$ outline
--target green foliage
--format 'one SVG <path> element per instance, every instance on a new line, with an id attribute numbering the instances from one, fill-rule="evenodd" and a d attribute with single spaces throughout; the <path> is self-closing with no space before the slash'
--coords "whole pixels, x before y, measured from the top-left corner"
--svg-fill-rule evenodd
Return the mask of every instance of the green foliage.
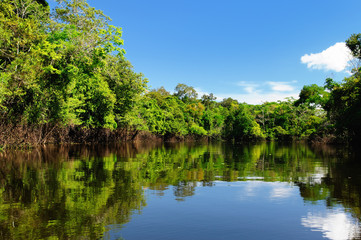
<path id="1" fill-rule="evenodd" d="M 108 56 L 108 58 L 101 74 L 105 79 L 115 95 L 116 99 L 114 110 L 114 114 L 119 125 L 124 127 L 127 123 L 124 119 L 127 113 L 133 110 L 136 104 L 140 99 L 141 95 L 147 88 L 147 81 L 141 73 L 136 73 L 132 70 L 132 66 L 130 62 L 120 57 Z"/>
<path id="2" fill-rule="evenodd" d="M 39 79 L 42 73 L 42 61 L 41 57 L 43 53 L 41 43 L 46 40 L 46 35 L 44 27 L 46 23 L 47 9 L 41 5 L 33 1 L 28 0 L 20 1 L 13 1 L 7 0 L 0 2 L 0 75 L 0 101 L 1 115 L 10 121 L 18 122 L 22 120 L 24 114 L 31 114 L 36 106 L 41 94 L 41 90 L 39 84 Z"/>
<path id="3" fill-rule="evenodd" d="M 190 134 L 201 135 L 207 135 L 207 131 L 202 127 L 194 123 L 191 123 L 190 127 L 189 128 L 189 132 Z"/>
<path id="4" fill-rule="evenodd" d="M 252 110 L 255 116 L 256 121 L 260 126 L 265 135 L 268 139 L 289 140 L 296 138 L 307 138 L 319 128 L 326 120 L 324 116 L 324 110 L 316 108 L 312 105 L 306 104 L 295 104 L 298 102 L 291 99 L 287 101 L 281 102 L 265 103 L 261 105 L 252 106 Z"/>
<path id="5" fill-rule="evenodd" d="M 264 139 L 273 139 L 286 140 L 294 138 L 306 138 L 333 124 L 327 124 L 322 106 L 327 111 L 329 117 L 340 133 L 345 132 L 354 138 L 359 134 L 360 109 L 359 84 L 360 72 L 356 70 L 353 76 L 340 85 L 328 79 L 324 88 L 314 84 L 305 87 L 301 90 L 299 99 L 253 105 L 242 104 L 229 97 L 217 103 L 214 94 L 204 95 L 198 100 L 198 94 L 193 87 L 178 83 L 172 96 L 164 87 L 148 91 L 147 81 L 141 73 L 135 73 L 130 62 L 125 59 L 121 28 L 110 25 L 110 18 L 101 11 L 90 7 L 85 0 L 57 0 L 57 6 L 51 14 L 46 1 L 18 0 L 2 0 L 0 6 L 0 121 L 6 125 L 57 125 L 62 127 L 75 126 L 86 128 L 130 129 L 136 131 L 146 131 L 166 137 L 191 135 L 242 141 Z M 359 35 L 352 35 L 346 43 L 356 58 L 359 54 Z M 347 116 L 347 121 L 341 121 L 342 116 Z"/>
<path id="6" fill-rule="evenodd" d="M 346 45 L 350 50 L 353 56 L 359 59 L 361 59 L 361 35 L 360 33 L 358 34 L 352 34 L 346 41 Z"/>
<path id="7" fill-rule="evenodd" d="M 311 107 L 324 107 L 327 102 L 329 97 L 329 93 L 327 91 L 326 92 L 324 87 L 319 86 L 315 84 L 310 85 L 304 86 L 299 95 L 299 100 L 295 101 L 295 105 L 298 106 L 302 104 L 305 104 Z"/>
<path id="8" fill-rule="evenodd" d="M 208 95 L 205 94 L 201 97 L 202 103 L 207 109 L 211 109 L 215 107 L 216 103 L 215 105 L 215 101 L 217 98 L 212 94 L 214 93 L 211 93 Z"/>
<path id="9" fill-rule="evenodd" d="M 92 8 L 83 0 L 59 0 L 52 18 L 49 18 L 47 3 L 42 0 L 40 5 L 36 1 L 26 0 L 22 1 L 8 0 L 0 3 L 1 12 L 0 21 L 1 29 L 0 36 L 0 112 L 2 117 L 11 123 L 22 124 L 41 124 L 48 123 L 65 125 L 80 125 L 84 127 L 100 127 L 114 129 L 124 124 L 125 115 L 132 109 L 134 104 L 146 88 L 146 81 L 142 74 L 133 73 L 131 64 L 123 57 L 124 51 L 121 47 L 123 43 L 121 28 L 109 25 L 110 18 L 106 16 L 99 10 Z"/>
<path id="10" fill-rule="evenodd" d="M 42 5 L 46 7 L 49 6 L 47 2 L 48 1 L 42 0 L 37 0 L 35 1 Z"/>
<path id="11" fill-rule="evenodd" d="M 226 113 L 225 109 L 221 106 L 217 106 L 216 108 L 210 109 L 205 110 L 204 114 L 202 116 L 202 120 L 201 122 L 203 127 L 207 132 L 208 130 L 208 136 L 215 138 L 220 138 L 222 134 L 224 126 L 225 115 Z M 215 106 L 215 103 L 211 103 L 214 104 Z"/>
<path id="12" fill-rule="evenodd" d="M 186 102 L 195 101 L 198 96 L 198 95 L 196 91 L 193 87 L 185 85 L 186 84 L 179 84 L 175 87 L 175 91 L 174 95 L 183 101 Z"/>
<path id="13" fill-rule="evenodd" d="M 224 99 L 220 102 L 221 106 L 226 107 L 224 108 L 230 109 L 234 108 L 239 104 L 238 101 L 229 97 L 230 98 L 226 98 Z"/>
<path id="14" fill-rule="evenodd" d="M 233 139 L 236 141 L 252 140 L 256 139 L 260 139 L 265 138 L 258 123 L 254 119 L 246 105 L 240 105 L 237 109 L 232 111 L 225 120 L 225 137 L 228 139 Z"/>
<path id="15" fill-rule="evenodd" d="M 327 112 L 328 117 L 336 129 L 336 133 L 339 138 L 343 138 L 343 140 L 350 140 L 354 142 L 361 142 L 361 72 L 361 68 L 353 70 L 352 76 L 346 78 L 340 83 L 335 82 L 330 78 L 326 79 L 325 88 L 330 91 L 330 95 L 329 99 L 325 105 L 325 109 Z M 359 60 L 361 59 L 360 55 L 361 45 L 361 34 L 352 34 L 349 39 L 346 40 L 346 44 L 355 58 Z"/>
<path id="16" fill-rule="evenodd" d="M 327 103 L 326 110 L 328 111 L 328 115 L 331 121 L 335 124 L 338 135 L 342 136 L 354 141 L 360 141 L 361 131 L 361 124 L 360 126 L 361 118 L 361 82 L 360 73 L 359 71 L 350 77 L 345 78 L 343 82 L 339 85 L 335 85 L 332 90 L 330 96 L 329 102 Z"/>
<path id="17" fill-rule="evenodd" d="M 164 96 L 161 98 L 156 98 L 159 96 L 152 94 L 154 93 L 150 93 L 145 96 L 139 101 L 140 106 L 138 110 L 138 118 L 143 120 L 143 123 L 147 126 L 144 128 L 153 133 L 161 135 L 178 135 L 183 136 L 188 134 L 187 124 L 185 118 L 184 113 L 185 104 L 177 98 L 173 96 Z M 136 128 L 141 130 L 144 126 L 137 126 Z"/>

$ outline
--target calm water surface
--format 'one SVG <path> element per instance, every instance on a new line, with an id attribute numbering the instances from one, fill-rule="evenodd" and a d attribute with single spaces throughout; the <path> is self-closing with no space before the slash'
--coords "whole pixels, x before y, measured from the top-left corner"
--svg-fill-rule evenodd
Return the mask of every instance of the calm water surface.
<path id="1" fill-rule="evenodd" d="M 89 146 L 49 147 L 27 151 L 17 151 L 0 154 L 0 239 L 184 239 L 361 239 L 361 160 L 355 152 L 341 148 L 321 146 L 313 147 L 303 144 L 285 144 L 267 143 L 248 145 L 230 145 L 219 143 L 215 144 L 186 144 L 164 145 L 136 144 L 112 146 Z"/>

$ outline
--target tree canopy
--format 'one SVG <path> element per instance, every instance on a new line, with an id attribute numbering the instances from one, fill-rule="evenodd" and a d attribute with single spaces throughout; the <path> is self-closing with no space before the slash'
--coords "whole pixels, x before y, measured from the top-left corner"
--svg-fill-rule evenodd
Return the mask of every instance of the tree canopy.
<path id="1" fill-rule="evenodd" d="M 339 84 L 328 78 L 324 86 L 313 84 L 304 86 L 297 100 L 293 99 L 256 105 L 242 104 L 230 97 L 219 101 L 212 93 L 203 95 L 200 100 L 194 87 L 179 82 L 172 94 L 162 87 L 148 91 L 147 80 L 143 74 L 134 72 L 132 65 L 125 57 L 121 28 L 110 24 L 112 20 L 101 11 L 93 8 L 84 0 L 57 0 L 55 9 L 50 10 L 46 1 L 19 0 L 2 0 L 0 5 L 0 127 L 6 129 L 10 126 L 52 126 L 60 128 L 77 127 L 81 129 L 124 129 L 137 132 L 145 131 L 164 137 L 178 136 L 183 137 L 189 135 L 228 139 L 234 141 L 246 141 L 262 139 L 305 139 L 316 135 L 333 134 L 347 140 L 358 140 L 361 135 L 360 123 L 361 117 L 360 69 L 354 69 L 352 75 Z M 353 34 L 345 43 L 356 59 L 360 60 L 361 34 Z"/>

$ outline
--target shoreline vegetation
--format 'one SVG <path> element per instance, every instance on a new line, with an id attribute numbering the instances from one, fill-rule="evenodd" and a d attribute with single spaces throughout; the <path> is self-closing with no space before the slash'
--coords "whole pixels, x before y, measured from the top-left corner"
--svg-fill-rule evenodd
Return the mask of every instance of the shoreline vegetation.
<path id="1" fill-rule="evenodd" d="M 168 141 L 207 139 L 216 139 L 237 142 L 268 140 L 286 141 L 299 140 L 326 143 L 361 143 L 361 70 L 358 66 L 361 57 L 361 34 L 353 34 L 346 40 L 346 44 L 354 56 L 356 64 L 351 75 L 339 83 L 327 78 L 323 87 L 315 84 L 304 86 L 297 99 L 290 98 L 284 101 L 268 102 L 258 105 L 243 104 L 231 98 L 216 101 L 216 97 L 212 94 L 200 96 L 193 87 L 179 83 L 171 94 L 163 87 L 149 90 L 148 81 L 141 73 L 135 73 L 131 64 L 125 57 L 121 28 L 110 25 L 110 18 L 104 15 L 102 11 L 90 7 L 85 0 L 56 0 L 57 6 L 52 11 L 46 1 L 21 0 L 2 0 L 0 4 L 0 150 L 10 147 L 31 146 L 52 143 L 76 143 L 134 141 L 141 139 Z"/>

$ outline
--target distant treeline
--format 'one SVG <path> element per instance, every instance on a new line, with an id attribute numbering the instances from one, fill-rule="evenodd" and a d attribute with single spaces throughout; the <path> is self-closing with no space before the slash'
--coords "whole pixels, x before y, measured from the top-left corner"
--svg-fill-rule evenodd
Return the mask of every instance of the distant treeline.
<path id="1" fill-rule="evenodd" d="M 193 87 L 182 84 L 177 85 L 173 95 L 162 88 L 149 90 L 146 78 L 140 73 L 135 73 L 130 62 L 125 59 L 121 28 L 110 25 L 110 19 L 100 11 L 89 6 L 85 0 L 56 0 L 57 6 L 52 12 L 45 1 L 21 0 L 2 0 L 0 7 L 0 145 L 6 145 L 7 138 L 21 127 L 24 136 L 35 129 L 39 131 L 37 142 L 45 142 L 51 136 L 54 129 L 71 129 L 82 133 L 87 129 L 104 129 L 111 131 L 127 130 L 134 133 L 147 132 L 164 138 L 192 136 L 216 138 L 237 141 L 246 141 L 263 139 L 280 140 L 303 139 L 312 139 L 316 141 L 328 141 L 336 139 L 343 141 L 359 141 L 361 137 L 361 97 L 360 68 L 354 67 L 352 75 L 339 84 L 328 78 L 323 86 L 311 85 L 303 87 L 297 100 L 291 98 L 286 101 L 268 102 L 258 105 L 251 105 L 229 98 L 217 101 L 213 94 L 199 96 Z M 356 59 L 360 60 L 361 42 L 361 34 L 354 34 L 346 42 Z"/>

